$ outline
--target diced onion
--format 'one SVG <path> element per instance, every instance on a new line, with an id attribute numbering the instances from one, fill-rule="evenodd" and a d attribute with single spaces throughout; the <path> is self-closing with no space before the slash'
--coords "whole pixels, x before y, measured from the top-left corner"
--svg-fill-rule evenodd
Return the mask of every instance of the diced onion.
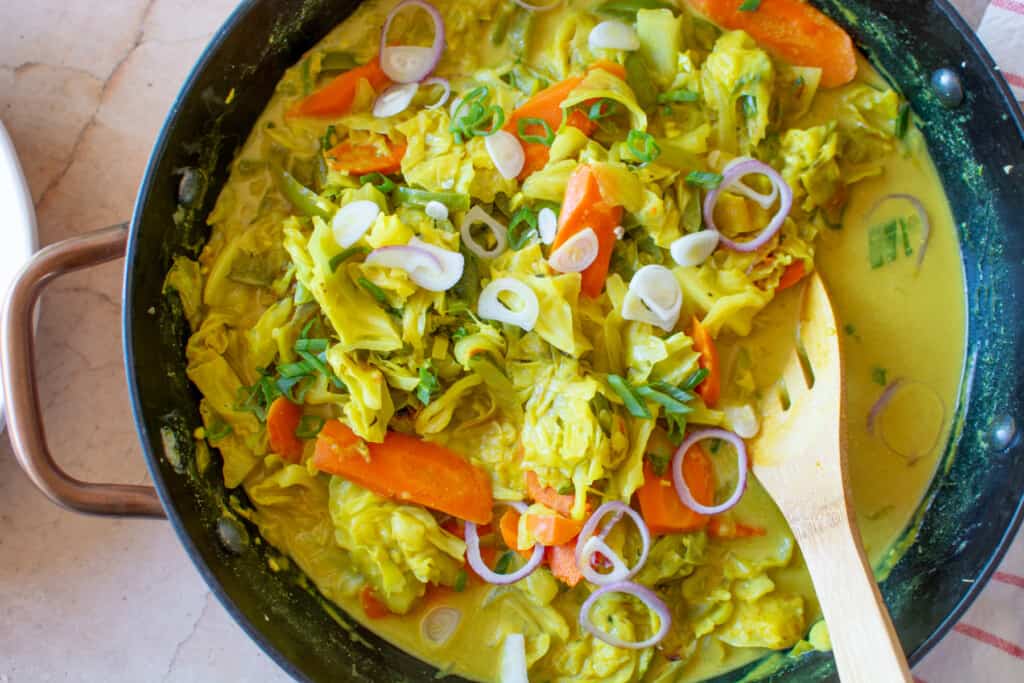
<path id="1" fill-rule="evenodd" d="M 413 83 L 421 81 L 432 73 L 440 60 L 445 43 L 445 28 L 442 16 L 434 6 L 424 0 L 403 0 L 390 11 L 381 34 L 379 51 L 381 70 L 395 83 Z M 419 7 L 429 14 L 434 25 L 434 40 L 430 47 L 388 45 L 387 38 L 393 19 L 403 10 L 411 7 Z"/>
<path id="2" fill-rule="evenodd" d="M 469 250 L 477 256 L 484 259 L 492 259 L 504 252 L 507 246 L 507 227 L 495 219 L 478 206 L 474 206 L 466 213 L 460 228 L 461 239 Z M 489 228 L 495 238 L 495 246 L 489 250 L 476 241 L 471 232 L 472 226 L 481 222 Z"/>
<path id="3" fill-rule="evenodd" d="M 514 179 L 518 177 L 525 164 L 525 153 L 521 143 L 517 137 L 506 131 L 499 130 L 485 138 L 485 146 L 495 166 L 504 179 Z"/>
<path id="4" fill-rule="evenodd" d="M 777 235 L 792 208 L 793 196 L 792 190 L 782 177 L 771 167 L 757 160 L 748 159 L 736 164 L 730 164 L 728 170 L 724 171 L 722 183 L 716 188 L 708 193 L 704 201 L 703 211 L 705 223 L 709 229 L 720 233 L 715 222 L 714 211 L 721 194 L 748 175 L 759 174 L 769 177 L 779 195 L 779 208 L 767 225 L 755 238 L 749 241 L 739 242 L 720 234 L 720 243 L 728 249 L 739 252 L 754 252 L 764 246 Z"/>
<path id="5" fill-rule="evenodd" d="M 449 213 L 447 206 L 441 202 L 435 200 L 431 200 L 425 206 L 424 210 L 427 215 L 435 220 L 442 221 L 447 220 Z"/>
<path id="6" fill-rule="evenodd" d="M 598 588 L 586 599 L 581 607 L 579 618 L 581 627 L 596 638 L 611 646 L 626 649 L 646 649 L 659 643 L 668 633 L 672 621 L 670 612 L 667 606 L 653 591 L 632 582 L 623 581 Z M 657 632 L 647 640 L 633 642 L 624 640 L 597 627 L 590 618 L 590 613 L 598 600 L 603 596 L 612 593 L 618 593 L 631 595 L 637 598 L 659 617 L 660 624 Z"/>
<path id="7" fill-rule="evenodd" d="M 593 229 L 588 227 L 572 236 L 555 250 L 549 258 L 549 264 L 554 270 L 564 273 L 575 273 L 584 271 L 592 265 L 598 256 L 600 245 L 596 234 Z"/>
<path id="8" fill-rule="evenodd" d="M 552 209 L 545 207 L 540 210 L 538 214 L 538 229 L 541 241 L 544 245 L 549 245 L 553 243 L 557 232 L 557 227 L 558 217 Z"/>
<path id="9" fill-rule="evenodd" d="M 591 50 L 600 49 L 615 49 L 627 51 L 639 50 L 640 44 L 639 36 L 634 28 L 618 20 L 607 20 L 598 24 L 590 33 L 588 39 L 588 44 Z"/>
<path id="10" fill-rule="evenodd" d="M 499 683 L 529 683 L 524 635 L 520 633 L 511 633 L 506 635 L 502 650 Z"/>
<path id="11" fill-rule="evenodd" d="M 675 453 L 671 465 L 673 483 L 681 502 L 693 511 L 703 515 L 715 515 L 726 511 L 738 504 L 746 488 L 748 465 L 748 457 L 745 443 L 736 433 L 720 429 L 704 429 L 692 432 L 686 437 Z M 729 499 L 719 505 L 707 506 L 698 502 L 693 495 L 683 475 L 683 462 L 686 452 L 694 445 L 707 439 L 718 439 L 726 441 L 735 448 L 737 456 L 737 468 L 738 478 L 736 487 Z"/>
<path id="12" fill-rule="evenodd" d="M 548 11 L 562 4 L 562 0 L 556 0 L 546 5 L 536 5 L 520 0 L 513 0 L 516 4 L 528 10 L 532 11 L 541 12 Z"/>
<path id="13" fill-rule="evenodd" d="M 482 318 L 515 325 L 526 331 L 531 331 L 535 326 L 539 313 L 539 302 L 535 293 L 530 287 L 515 278 L 505 277 L 494 280 L 488 284 L 480 294 L 478 302 L 478 315 Z M 500 300 L 500 295 L 506 293 L 514 295 L 520 301 L 520 307 L 516 310 L 512 310 Z"/>
<path id="14" fill-rule="evenodd" d="M 375 202 L 368 200 L 357 200 L 345 205 L 337 211 L 332 220 L 332 231 L 336 241 L 342 248 L 348 248 L 360 239 L 374 223 L 380 213 L 380 208 Z"/>
<path id="15" fill-rule="evenodd" d="M 385 89 L 377 98 L 373 107 L 373 115 L 378 118 L 387 118 L 401 113 L 407 109 L 419 88 L 418 83 L 395 84 Z"/>
<path id="16" fill-rule="evenodd" d="M 622 502 L 611 501 L 600 506 L 588 520 L 582 529 L 577 540 L 575 558 L 577 566 L 586 580 L 597 585 L 606 585 L 631 579 L 641 570 L 648 557 L 651 541 L 649 529 L 637 512 Z M 640 534 L 642 542 L 642 549 L 640 557 L 632 568 L 628 567 L 619 555 L 608 546 L 604 539 L 610 531 L 624 515 L 628 515 L 634 522 Z M 610 562 L 612 569 L 610 573 L 602 574 L 593 569 L 592 563 L 595 553 L 599 553 Z M 595 535 L 600 522 L 610 514 L 614 514 L 613 518 L 599 533 Z"/>
<path id="17" fill-rule="evenodd" d="M 544 546 L 539 543 L 535 544 L 533 554 L 526 564 L 517 571 L 510 574 L 498 574 L 486 565 L 481 557 L 478 531 L 475 523 L 466 520 L 465 524 L 466 558 L 468 563 L 476 574 L 489 583 L 497 585 L 508 585 L 521 580 L 531 574 L 541 563 L 544 557 Z M 511 507 L 521 514 L 525 514 L 528 508 L 523 502 L 504 502 L 500 503 Z"/>
<path id="18" fill-rule="evenodd" d="M 633 276 L 623 302 L 622 315 L 624 319 L 653 324 L 668 332 L 674 329 L 678 320 L 682 306 L 683 298 L 681 287 L 670 269 L 658 265 L 646 265 Z"/>
<path id="19" fill-rule="evenodd" d="M 438 607 L 428 612 L 421 622 L 421 637 L 433 646 L 440 646 L 449 641 L 457 629 L 462 615 L 460 611 L 451 607 Z"/>
<path id="20" fill-rule="evenodd" d="M 698 232 L 685 235 L 674 241 L 670 247 L 670 252 L 674 261 L 680 266 L 689 267 L 698 266 L 707 261 L 717 248 L 720 240 L 720 233 L 713 230 L 703 230 Z"/>
<path id="21" fill-rule="evenodd" d="M 449 100 L 451 93 L 451 88 L 450 83 L 447 79 L 439 77 L 432 77 L 424 80 L 419 84 L 424 87 L 432 85 L 442 85 L 443 91 L 438 100 L 432 104 L 425 106 L 425 109 L 432 110 L 442 107 Z"/>
<path id="22" fill-rule="evenodd" d="M 622 226 L 618 226 L 612 231 L 617 240 L 622 240 L 625 235 L 625 228 Z"/>

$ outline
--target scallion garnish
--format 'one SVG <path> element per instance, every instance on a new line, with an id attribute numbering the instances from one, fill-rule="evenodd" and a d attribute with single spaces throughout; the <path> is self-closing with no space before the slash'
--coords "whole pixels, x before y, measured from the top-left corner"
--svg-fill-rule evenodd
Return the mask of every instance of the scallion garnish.
<path id="1" fill-rule="evenodd" d="M 431 362 L 427 360 L 427 363 L 419 369 L 419 382 L 416 389 L 416 396 L 424 406 L 429 405 L 434 394 L 440 390 L 440 384 Z"/>
<path id="2" fill-rule="evenodd" d="M 384 194 L 388 194 L 395 189 L 396 185 L 391 179 L 379 172 L 372 172 L 359 178 L 360 184 L 370 184 L 376 189 Z"/>
<path id="3" fill-rule="evenodd" d="M 886 369 L 878 366 L 872 367 L 872 380 L 877 384 L 884 387 L 888 385 L 888 374 Z"/>
<path id="4" fill-rule="evenodd" d="M 742 109 L 745 117 L 748 118 L 752 118 L 756 116 L 758 112 L 758 106 L 756 98 L 752 95 L 743 95 L 740 99 Z"/>
<path id="5" fill-rule="evenodd" d="M 315 339 L 301 338 L 296 341 L 294 348 L 298 352 L 303 352 L 320 353 L 327 350 L 329 343 L 328 339 Z"/>
<path id="6" fill-rule="evenodd" d="M 326 151 L 334 147 L 334 141 L 336 134 L 336 127 L 332 124 L 327 126 L 327 128 L 321 140 L 321 150 Z"/>
<path id="7" fill-rule="evenodd" d="M 705 368 L 700 368 L 691 375 L 681 387 L 682 391 L 693 391 L 698 386 L 710 375 L 710 371 Z"/>
<path id="8" fill-rule="evenodd" d="M 385 306 L 389 306 L 389 302 L 386 294 L 381 288 L 366 278 L 364 277 L 359 277 L 356 282 L 366 291 L 372 295 L 377 302 Z"/>
<path id="9" fill-rule="evenodd" d="M 910 243 L 909 234 L 912 218 L 897 218 L 883 224 L 872 227 L 869 231 L 869 259 L 871 268 L 876 269 L 896 260 L 899 254 L 901 242 L 904 255 L 910 257 L 913 253 L 913 249 Z"/>
<path id="10" fill-rule="evenodd" d="M 520 250 L 528 244 L 532 237 L 538 234 L 538 217 L 529 207 L 522 207 L 513 214 L 507 230 L 507 237 L 510 248 L 516 251 Z"/>
<path id="11" fill-rule="evenodd" d="M 632 416 L 644 419 L 651 419 L 652 415 L 648 408 L 635 392 L 628 382 L 620 376 L 611 373 L 608 377 L 608 382 L 611 387 L 619 396 L 622 400 L 627 410 Z"/>
<path id="12" fill-rule="evenodd" d="M 712 190 L 718 188 L 723 181 L 724 176 L 718 173 L 701 171 L 692 171 L 687 175 L 685 180 L 688 184 L 700 187 L 707 190 Z"/>
<path id="13" fill-rule="evenodd" d="M 618 111 L 618 104 L 613 100 L 606 98 L 602 98 L 591 104 L 587 113 L 589 120 L 598 121 L 613 115 Z"/>
<path id="14" fill-rule="evenodd" d="M 468 573 L 464 570 L 460 570 L 456 577 L 453 587 L 453 591 L 460 593 L 464 591 L 467 585 L 468 579 Z"/>
<path id="15" fill-rule="evenodd" d="M 670 455 L 649 452 L 645 454 L 646 459 L 650 462 L 652 471 L 656 476 L 661 477 L 665 475 L 668 469 L 672 456 Z"/>
<path id="16" fill-rule="evenodd" d="M 317 437 L 324 426 L 326 422 L 324 418 L 314 415 L 303 415 L 298 425 L 295 430 L 295 436 L 301 439 L 312 439 Z"/>
<path id="17" fill-rule="evenodd" d="M 210 425 L 206 429 L 206 438 L 211 442 L 219 441 L 230 435 L 234 431 L 232 427 L 219 417 L 215 417 Z"/>
<path id="18" fill-rule="evenodd" d="M 748 12 L 755 12 L 760 8 L 762 0 L 746 0 L 739 6 L 739 11 Z"/>
<path id="19" fill-rule="evenodd" d="M 510 550 L 502 554 L 496 563 L 493 571 L 498 574 L 506 574 L 510 568 L 513 559 L 515 555 L 515 552 Z"/>
<path id="20" fill-rule="evenodd" d="M 680 402 L 673 397 L 660 391 L 649 385 L 644 385 L 635 388 L 635 393 L 642 398 L 647 399 L 664 407 L 667 412 L 675 414 L 685 414 L 693 411 L 684 403 Z"/>
<path id="21" fill-rule="evenodd" d="M 329 267 L 334 273 L 340 265 L 351 258 L 358 255 L 365 255 L 369 253 L 369 249 L 362 246 L 351 246 L 338 253 L 329 260 Z"/>
<path id="22" fill-rule="evenodd" d="M 504 111 L 498 105 L 486 106 L 491 90 L 486 86 L 480 86 L 467 93 L 453 113 L 449 130 L 459 145 L 474 136 L 488 136 L 496 132 L 504 125 L 505 117 Z"/>
<path id="23" fill-rule="evenodd" d="M 538 143 L 550 147 L 555 139 L 555 135 L 550 125 L 544 119 L 538 118 L 523 118 L 518 121 L 517 126 L 518 132 L 520 139 L 526 142 Z M 543 135 L 528 133 L 529 128 L 539 126 L 543 131 Z"/>
<path id="24" fill-rule="evenodd" d="M 572 483 L 568 483 L 556 489 L 559 495 L 572 495 L 576 489 Z"/>
<path id="25" fill-rule="evenodd" d="M 895 134 L 898 139 L 904 139 L 909 129 L 910 117 L 911 110 L 909 103 L 903 102 L 900 106 L 897 118 L 895 124 Z"/>
<path id="26" fill-rule="evenodd" d="M 660 155 L 661 151 L 653 136 L 645 132 L 631 129 L 627 136 L 626 144 L 628 149 L 637 159 L 643 163 L 648 163 L 653 161 Z"/>
<path id="27" fill-rule="evenodd" d="M 699 101 L 700 95 L 696 92 L 685 89 L 678 89 L 658 94 L 657 99 L 657 103 L 662 104 L 693 103 Z"/>

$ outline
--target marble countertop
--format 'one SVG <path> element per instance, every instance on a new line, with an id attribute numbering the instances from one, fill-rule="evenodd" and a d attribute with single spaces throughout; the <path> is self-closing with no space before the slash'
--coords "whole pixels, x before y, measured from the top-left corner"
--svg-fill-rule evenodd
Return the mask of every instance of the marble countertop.
<path id="1" fill-rule="evenodd" d="M 56 508 L 35 491 L 15 463 L 5 434 L 0 442 L 0 683 L 51 681 L 285 681 L 289 678 L 243 634 L 207 589 L 168 525 L 159 521 L 112 520 L 79 516 Z M 0 117 L 8 128 L 22 159 L 37 209 L 41 245 L 128 219 L 148 154 L 169 105 L 196 57 L 238 0 L 120 0 L 111 3 L 80 0 L 5 1 L 0 8 Z M 129 414 L 119 336 L 121 262 L 62 279 L 45 295 L 39 324 L 38 369 L 49 441 L 56 457 L 77 477 L 142 484 L 148 480 Z M 965 680 L 944 664 L 959 655 L 955 634 L 917 669 L 931 683 Z M 960 0 L 955 2 L 976 26 L 987 0 Z M 972 680 L 998 680 L 979 675 Z"/>

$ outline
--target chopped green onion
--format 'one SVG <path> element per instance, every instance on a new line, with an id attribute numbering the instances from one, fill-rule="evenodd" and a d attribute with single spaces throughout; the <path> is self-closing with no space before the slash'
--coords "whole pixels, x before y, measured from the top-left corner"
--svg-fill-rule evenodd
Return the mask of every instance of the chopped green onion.
<path id="1" fill-rule="evenodd" d="M 517 124 L 519 137 L 525 142 L 538 143 L 550 147 L 555 139 L 555 135 L 547 121 L 540 118 L 524 118 L 519 120 Z M 543 135 L 526 133 L 527 129 L 532 126 L 540 126 L 543 130 Z"/>
<path id="2" fill-rule="evenodd" d="M 333 141 L 336 134 L 336 127 L 332 124 L 327 126 L 327 128 L 321 140 L 321 149 L 325 151 L 330 149 L 335 146 Z"/>
<path id="3" fill-rule="evenodd" d="M 627 137 L 626 144 L 631 153 L 639 160 L 644 163 L 648 163 L 653 161 L 660 155 L 661 151 L 653 136 L 645 132 L 636 130 L 631 130 Z"/>
<path id="4" fill-rule="evenodd" d="M 528 207 L 522 207 L 514 213 L 507 229 L 507 237 L 510 248 L 516 251 L 521 250 L 530 240 L 534 235 L 538 234 L 538 219 L 536 214 Z"/>
<path id="5" fill-rule="evenodd" d="M 295 436 L 301 439 L 312 439 L 317 437 L 324 426 L 326 422 L 324 418 L 314 415 L 303 415 L 298 425 L 295 430 Z"/>
<path id="6" fill-rule="evenodd" d="M 357 278 L 357 283 L 365 290 L 369 293 L 382 305 L 389 306 L 389 302 L 387 296 L 383 290 L 378 286 L 364 277 Z"/>
<path id="7" fill-rule="evenodd" d="M 463 143 L 466 139 L 476 136 L 486 137 L 496 132 L 504 125 L 505 115 L 501 107 L 496 105 L 486 106 L 486 102 L 490 95 L 490 89 L 486 86 L 480 86 L 470 91 L 460 102 L 452 116 L 449 129 L 457 143 Z"/>
<path id="8" fill-rule="evenodd" d="M 575 489 L 574 485 L 571 482 L 560 487 L 557 491 L 559 495 L 571 495 L 574 493 Z"/>
<path id="9" fill-rule="evenodd" d="M 301 405 L 304 401 L 305 395 L 309 388 L 308 386 L 303 387 L 300 383 L 309 378 L 309 374 L 291 377 L 283 377 L 277 380 L 275 384 L 278 390 L 282 395 L 293 403 Z M 296 386 L 300 386 L 297 394 L 292 391 Z"/>
<path id="10" fill-rule="evenodd" d="M 469 211 L 471 203 L 469 195 L 452 192 L 436 192 L 405 186 L 398 186 L 395 192 L 394 197 L 399 204 L 421 208 L 425 207 L 431 201 L 437 201 L 443 204 L 451 211 Z"/>
<path id="11" fill-rule="evenodd" d="M 613 100 L 606 98 L 601 98 L 589 106 L 588 115 L 589 120 L 598 121 L 613 115 L 617 113 L 618 109 L 618 103 Z"/>
<path id="12" fill-rule="evenodd" d="M 856 329 L 854 325 L 848 323 L 844 325 L 844 332 L 848 335 L 852 336 L 856 334 Z"/>
<path id="13" fill-rule="evenodd" d="M 760 8 L 762 0 L 746 0 L 739 6 L 739 11 L 748 12 L 755 12 Z"/>
<path id="14" fill-rule="evenodd" d="M 312 374 L 313 370 L 307 363 L 301 361 L 277 366 L 278 374 L 282 377 L 287 378 L 300 377 L 304 377 Z"/>
<path id="15" fill-rule="evenodd" d="M 693 411 L 688 406 L 669 395 L 661 392 L 648 385 L 635 387 L 635 393 L 642 398 L 647 399 L 662 406 L 668 413 L 680 415 L 686 414 Z"/>
<path id="16" fill-rule="evenodd" d="M 700 97 L 698 93 L 685 89 L 679 89 L 661 93 L 657 97 L 657 103 L 662 104 L 691 103 L 699 101 Z"/>
<path id="17" fill-rule="evenodd" d="M 904 255 L 908 257 L 913 254 L 913 249 L 911 246 L 909 239 L 909 221 L 906 219 L 900 219 L 899 224 L 904 250 Z"/>
<path id="18" fill-rule="evenodd" d="M 902 241 L 904 255 L 909 256 L 913 254 L 913 249 L 910 244 L 909 235 L 910 219 L 898 218 L 883 224 L 872 227 L 869 231 L 869 262 L 873 270 L 898 259 L 900 243 Z"/>
<path id="19" fill-rule="evenodd" d="M 232 433 L 233 428 L 219 417 L 215 417 L 210 426 L 206 428 L 206 438 L 211 442 L 219 441 L 225 438 Z"/>
<path id="20" fill-rule="evenodd" d="M 909 129 L 911 108 L 908 102 L 901 103 L 895 125 L 895 134 L 898 139 L 904 139 Z"/>
<path id="21" fill-rule="evenodd" d="M 338 51 L 325 52 L 320 63 L 321 72 L 332 72 L 347 71 L 359 66 L 359 63 L 351 53 Z"/>
<path id="22" fill-rule="evenodd" d="M 628 412 L 635 417 L 646 419 L 651 419 L 652 415 L 647 407 L 634 391 L 627 381 L 618 375 L 610 374 L 608 377 L 608 382 L 611 387 L 619 396 L 622 400 Z"/>
<path id="23" fill-rule="evenodd" d="M 631 20 L 635 18 L 636 13 L 641 10 L 662 9 L 668 9 L 675 13 L 679 12 L 677 7 L 672 4 L 658 0 L 610 0 L 598 6 L 595 11 L 600 14 L 608 14 L 623 17 Z"/>
<path id="24" fill-rule="evenodd" d="M 712 190 L 718 188 L 724 180 L 724 176 L 718 173 L 699 171 L 692 171 L 687 175 L 685 180 L 688 184 L 700 187 L 707 190 Z"/>
<path id="25" fill-rule="evenodd" d="M 395 189 L 396 185 L 391 179 L 378 172 L 373 172 L 359 178 L 360 184 L 370 184 L 376 189 L 384 194 L 388 194 Z"/>
<path id="26" fill-rule="evenodd" d="M 298 351 L 299 354 L 305 361 L 313 371 L 324 375 L 328 377 L 332 376 L 332 371 L 326 366 L 326 354 L 322 353 L 316 356 L 306 351 Z"/>
<path id="27" fill-rule="evenodd" d="M 684 383 L 681 388 L 685 391 L 692 391 L 698 386 L 710 375 L 710 371 L 705 368 L 700 368 L 693 373 Z"/>
<path id="28" fill-rule="evenodd" d="M 434 393 L 440 390 L 440 384 L 431 363 L 428 361 L 424 366 L 419 369 L 419 383 L 416 389 L 416 396 L 424 406 L 429 405 Z"/>
<path id="29" fill-rule="evenodd" d="M 887 369 L 876 366 L 872 368 L 872 380 L 877 384 L 884 387 L 888 385 Z"/>
<path id="30" fill-rule="evenodd" d="M 740 99 L 743 112 L 746 118 L 754 118 L 758 112 L 758 107 L 756 98 L 752 95 L 743 95 Z"/>
<path id="31" fill-rule="evenodd" d="M 670 397 L 676 401 L 684 405 L 694 400 L 694 395 L 688 391 L 676 387 L 666 382 L 660 381 L 649 382 L 648 386 L 657 391 Z"/>
<path id="32" fill-rule="evenodd" d="M 302 338 L 296 341 L 294 348 L 297 352 L 304 352 L 319 353 L 327 350 L 330 342 L 326 339 L 312 339 Z"/>
<path id="33" fill-rule="evenodd" d="M 460 570 L 456 577 L 453 587 L 454 591 L 460 593 L 466 589 L 468 580 L 468 573 L 464 570 Z"/>
<path id="34" fill-rule="evenodd" d="M 650 462 L 653 473 L 660 478 L 667 473 L 671 459 L 671 455 L 666 455 L 649 452 L 645 454 L 646 459 Z"/>
<path id="35" fill-rule="evenodd" d="M 351 246 L 338 253 L 330 259 L 329 266 L 332 272 L 335 272 L 340 265 L 351 258 L 358 255 L 365 255 L 369 253 L 369 249 L 362 246 Z"/>
<path id="36" fill-rule="evenodd" d="M 496 563 L 493 571 L 498 574 L 506 574 L 510 568 L 513 559 L 516 553 L 512 551 L 507 551 L 501 555 L 501 556 Z"/>

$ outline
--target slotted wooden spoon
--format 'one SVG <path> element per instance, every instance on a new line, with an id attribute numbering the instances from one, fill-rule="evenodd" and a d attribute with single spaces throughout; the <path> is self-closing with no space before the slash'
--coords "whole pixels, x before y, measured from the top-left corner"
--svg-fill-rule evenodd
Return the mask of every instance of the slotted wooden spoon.
<path id="1" fill-rule="evenodd" d="M 783 377 L 787 400 L 774 392 L 763 402 L 761 431 L 749 445 L 755 475 L 774 499 L 792 529 L 806 561 L 829 631 L 839 674 L 843 683 L 888 683 L 912 680 L 908 665 L 868 563 L 853 519 L 852 496 L 846 469 L 847 439 L 843 374 L 837 322 L 827 290 L 816 273 L 807 281 L 800 317 L 800 346 L 787 364 Z"/>

